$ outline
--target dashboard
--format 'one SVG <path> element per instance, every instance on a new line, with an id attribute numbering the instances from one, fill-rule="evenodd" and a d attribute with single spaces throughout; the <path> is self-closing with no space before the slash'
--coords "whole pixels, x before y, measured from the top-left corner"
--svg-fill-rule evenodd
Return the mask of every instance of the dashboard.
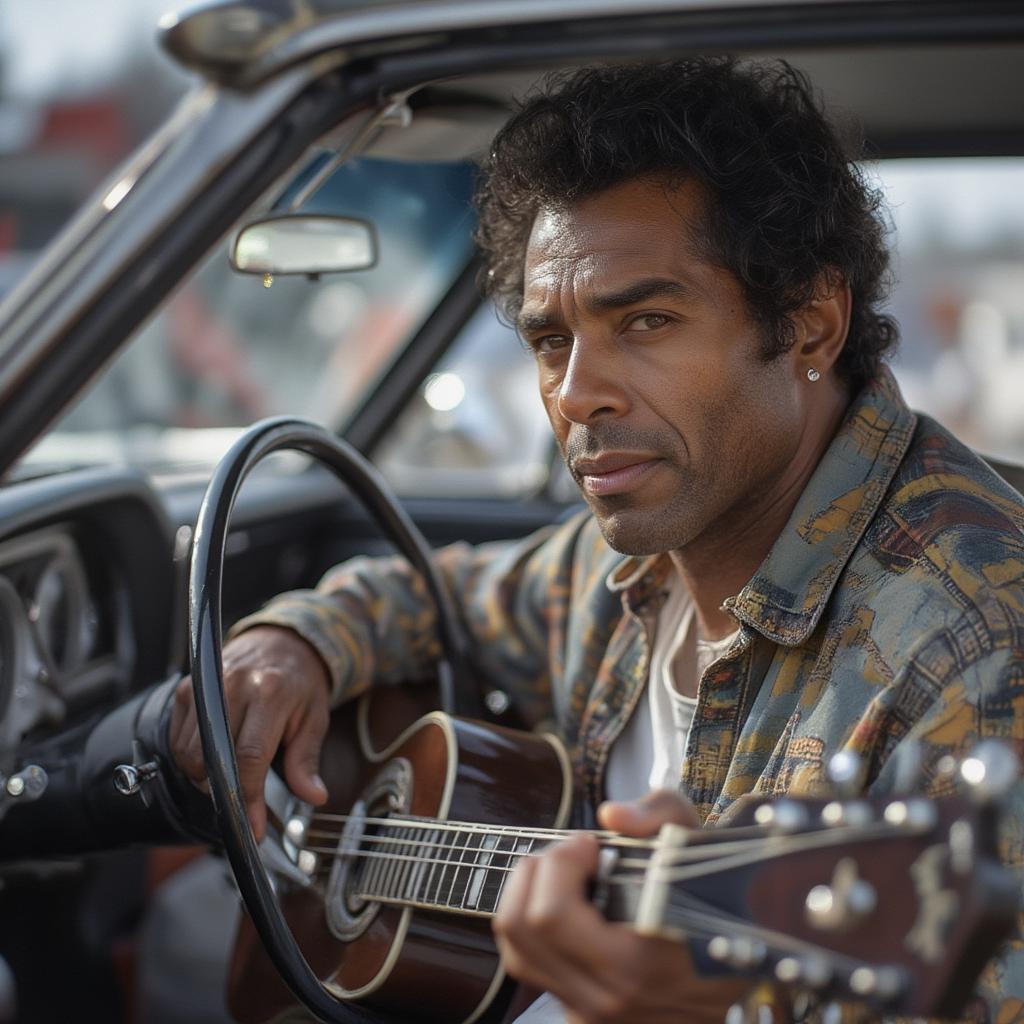
<path id="1" fill-rule="evenodd" d="M 83 722 L 133 693 L 166 677 L 176 654 L 174 638 L 182 634 L 182 566 L 174 563 L 173 532 L 157 496 L 141 476 L 127 471 L 89 470 L 13 484 L 0 491 L 0 770 L 6 775 L 19 768 L 19 749 L 48 734 Z"/>

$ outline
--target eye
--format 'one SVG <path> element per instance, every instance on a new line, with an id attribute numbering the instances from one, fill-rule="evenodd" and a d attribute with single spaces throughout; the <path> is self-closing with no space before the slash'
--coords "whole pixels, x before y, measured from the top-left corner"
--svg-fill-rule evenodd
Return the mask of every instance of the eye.
<path id="1" fill-rule="evenodd" d="M 665 326 L 670 323 L 672 318 L 664 314 L 656 313 L 643 313 L 631 320 L 628 326 L 631 330 L 648 331 L 653 331 Z"/>
<path id="2" fill-rule="evenodd" d="M 533 352 L 538 355 L 549 354 L 564 348 L 571 344 L 571 339 L 565 336 L 557 335 L 546 335 L 533 339 L 529 339 L 527 343 Z"/>

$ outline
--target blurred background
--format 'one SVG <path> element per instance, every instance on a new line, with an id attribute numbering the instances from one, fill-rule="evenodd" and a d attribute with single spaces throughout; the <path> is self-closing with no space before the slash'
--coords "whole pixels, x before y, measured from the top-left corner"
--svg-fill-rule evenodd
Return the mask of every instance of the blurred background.
<path id="1" fill-rule="evenodd" d="M 471 169 L 464 165 L 363 164 L 347 167 L 331 191 L 348 212 L 374 218 L 381 234 L 381 262 L 374 270 L 323 280 L 282 280 L 266 290 L 259 279 L 232 274 L 222 248 L 182 287 L 96 386 L 25 461 L 24 473 L 102 460 L 141 464 L 157 475 L 204 474 L 242 426 L 264 415 L 292 411 L 341 426 L 458 273 L 469 255 Z M 889 197 L 898 282 L 890 308 L 902 325 L 903 342 L 894 367 L 911 404 L 932 414 L 983 454 L 1024 462 L 1024 237 L 1024 159 L 957 159 L 896 161 L 866 167 Z M 0 296 L 10 289 L 51 237 L 172 107 L 190 84 L 155 45 L 155 24 L 167 0 L 5 0 L 0 7 Z M 534 391 L 532 362 L 489 309 L 481 309 L 375 455 L 402 494 L 528 495 L 549 482 L 553 463 L 550 441 Z"/>

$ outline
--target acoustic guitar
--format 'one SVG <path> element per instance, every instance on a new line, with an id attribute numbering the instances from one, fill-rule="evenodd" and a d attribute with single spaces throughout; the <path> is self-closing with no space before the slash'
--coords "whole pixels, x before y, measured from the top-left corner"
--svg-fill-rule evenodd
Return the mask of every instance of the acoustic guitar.
<path id="1" fill-rule="evenodd" d="M 332 799 L 322 810 L 297 802 L 276 781 L 267 792 L 274 827 L 263 846 L 286 917 L 311 967 L 341 1000 L 359 1001 L 403 1021 L 499 1021 L 506 1008 L 508 987 L 492 939 L 489 923 L 514 864 L 565 837 L 573 792 L 569 760 L 559 740 L 432 713 L 416 719 L 415 698 L 402 690 L 359 702 L 350 713 L 336 714 L 321 766 Z M 891 1016 L 954 1016 L 969 997 L 978 975 L 1012 927 L 1017 909 L 1017 888 L 995 858 L 995 814 L 967 796 L 937 799 L 752 801 L 729 827 L 697 831 L 668 826 L 654 839 L 636 840 L 598 831 L 602 855 L 592 897 L 610 920 L 630 923 L 638 932 L 685 941 L 700 972 L 768 978 L 816 997 L 862 1001 Z M 240 1024 L 263 1024 L 294 1003 L 263 952 L 254 930 L 243 914 L 230 967 L 228 1003 Z"/>

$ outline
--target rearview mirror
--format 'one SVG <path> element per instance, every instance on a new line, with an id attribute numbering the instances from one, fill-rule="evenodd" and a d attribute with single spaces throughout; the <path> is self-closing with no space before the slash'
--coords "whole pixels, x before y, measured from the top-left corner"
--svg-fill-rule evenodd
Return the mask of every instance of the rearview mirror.
<path id="1" fill-rule="evenodd" d="M 239 232 L 231 249 L 230 260 L 233 268 L 244 273 L 271 275 L 306 274 L 311 275 L 368 269 L 376 263 L 376 243 L 373 228 L 368 222 L 351 218 L 314 214 L 290 214 L 271 217 L 248 224 Z"/>

